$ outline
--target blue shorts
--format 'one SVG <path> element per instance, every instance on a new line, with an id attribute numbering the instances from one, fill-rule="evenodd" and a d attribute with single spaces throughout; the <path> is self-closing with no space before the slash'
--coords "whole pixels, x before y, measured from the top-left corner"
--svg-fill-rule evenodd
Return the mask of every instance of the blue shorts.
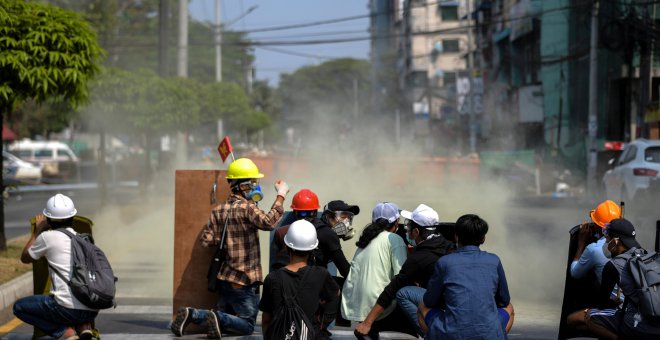
<path id="1" fill-rule="evenodd" d="M 443 309 L 434 308 L 429 311 L 425 317 L 425 323 L 429 328 L 434 319 L 444 313 Z M 501 322 L 503 329 L 506 329 L 506 325 L 507 325 L 510 319 L 510 315 L 508 313 L 505 308 L 498 308 L 497 310 L 498 316 Z"/>

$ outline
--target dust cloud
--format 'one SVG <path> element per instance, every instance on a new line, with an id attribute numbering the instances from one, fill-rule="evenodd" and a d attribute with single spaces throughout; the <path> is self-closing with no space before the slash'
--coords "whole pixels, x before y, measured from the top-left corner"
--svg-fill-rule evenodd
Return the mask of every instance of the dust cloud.
<path id="1" fill-rule="evenodd" d="M 278 164 L 273 174 L 261 180 L 265 197 L 260 206 L 267 210 L 275 196 L 273 184 L 279 178 L 289 183 L 291 191 L 285 203 L 285 210 L 289 210 L 293 194 L 302 188 L 309 188 L 318 194 L 322 206 L 331 200 L 340 199 L 360 206 L 362 212 L 353 220 L 357 237 L 341 243 L 347 258 L 352 259 L 359 234 L 371 218 L 371 210 L 377 202 L 387 201 L 396 203 L 401 209 L 412 210 L 421 203 L 431 206 L 439 213 L 441 221 L 450 222 L 467 213 L 478 214 L 489 223 L 490 229 L 482 249 L 496 254 L 501 258 L 508 281 L 513 304 L 534 307 L 540 306 L 558 319 L 563 294 L 570 228 L 588 219 L 589 208 L 533 202 L 534 197 L 523 197 L 507 183 L 484 175 L 480 170 L 478 162 L 469 158 L 440 158 L 430 161 L 413 145 L 409 148 L 396 146 L 390 133 L 360 131 L 353 129 L 353 134 L 360 134 L 361 138 L 343 137 L 328 131 L 316 133 L 314 129 L 298 143 L 298 150 L 286 155 L 270 153 Z M 146 202 L 114 205 L 94 215 L 96 239 L 108 255 L 120 279 L 118 286 L 121 297 L 172 300 L 173 239 L 174 229 L 174 169 L 164 169 L 154 180 L 154 192 Z M 260 232 L 264 271 L 268 269 L 269 233 Z M 190 169 L 224 168 L 220 163 L 210 164 L 191 162 L 184 167 Z M 652 229 L 645 227 L 639 231 L 644 246 L 651 248 Z M 317 125 L 330 124 L 327 118 Z M 236 157 L 250 157 L 237 152 Z"/>

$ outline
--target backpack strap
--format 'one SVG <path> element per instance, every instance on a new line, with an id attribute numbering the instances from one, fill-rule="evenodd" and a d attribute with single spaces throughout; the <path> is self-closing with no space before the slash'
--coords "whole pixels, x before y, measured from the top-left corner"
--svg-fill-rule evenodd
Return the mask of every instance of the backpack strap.
<path id="1" fill-rule="evenodd" d="M 51 268 L 55 274 L 59 276 L 69 287 L 71 283 L 70 279 L 65 278 L 63 274 L 49 263 L 48 264 L 49 268 Z M 74 234 L 64 228 L 58 228 L 53 230 L 61 232 L 67 235 L 71 240 L 75 236 Z"/>
<path id="2" fill-rule="evenodd" d="M 63 233 L 68 236 L 68 237 L 72 239 L 74 236 L 75 238 L 75 234 L 74 234 L 69 231 L 65 229 L 67 228 L 57 228 L 59 229 L 55 229 L 55 230 Z"/>
<path id="3" fill-rule="evenodd" d="M 219 243 L 218 248 L 221 249 L 225 247 L 225 240 L 227 227 L 229 218 L 234 205 L 230 203 L 230 204 L 224 226 L 221 238 L 221 242 Z"/>

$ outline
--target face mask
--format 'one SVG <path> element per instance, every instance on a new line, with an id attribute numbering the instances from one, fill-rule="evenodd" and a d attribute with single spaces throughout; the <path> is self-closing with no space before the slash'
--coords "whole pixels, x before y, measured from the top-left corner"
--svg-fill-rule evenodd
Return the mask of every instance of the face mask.
<path id="1" fill-rule="evenodd" d="M 406 238 L 409 244 L 414 248 L 416 248 L 417 245 L 415 240 L 410 238 L 409 233 L 406 233 Z"/>
<path id="2" fill-rule="evenodd" d="M 246 193 L 245 192 L 245 197 L 250 200 L 257 202 L 261 201 L 263 198 L 263 194 L 261 190 L 260 185 L 256 185 L 256 186 Z"/>
<path id="3" fill-rule="evenodd" d="M 332 228 L 335 233 L 344 240 L 348 240 L 354 236 L 354 232 L 351 224 L 352 224 L 350 219 L 343 219 L 345 220 L 341 220 L 335 224 Z"/>
<path id="4" fill-rule="evenodd" d="M 603 254 L 604 254 L 606 258 L 610 259 L 612 258 L 612 254 L 609 249 L 609 244 L 616 239 L 613 239 L 609 241 L 611 242 L 604 243 L 602 248 Z"/>

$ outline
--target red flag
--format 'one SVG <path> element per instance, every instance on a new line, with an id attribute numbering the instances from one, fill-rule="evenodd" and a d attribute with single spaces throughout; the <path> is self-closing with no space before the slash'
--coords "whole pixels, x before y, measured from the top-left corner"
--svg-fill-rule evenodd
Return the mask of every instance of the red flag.
<path id="1" fill-rule="evenodd" d="M 228 156 L 232 153 L 232 149 L 229 138 L 228 136 L 225 136 L 223 140 L 219 144 L 217 149 L 221 157 L 223 162 L 225 161 Z"/>

